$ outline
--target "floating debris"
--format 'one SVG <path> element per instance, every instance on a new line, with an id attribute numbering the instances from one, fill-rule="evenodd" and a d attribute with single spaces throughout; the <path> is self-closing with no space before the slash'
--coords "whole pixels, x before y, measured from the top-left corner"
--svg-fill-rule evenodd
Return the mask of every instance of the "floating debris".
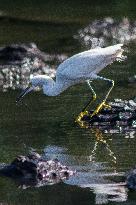
<path id="1" fill-rule="evenodd" d="M 2 175 L 16 179 L 20 180 L 23 182 L 31 182 L 35 183 L 35 186 L 48 185 L 52 185 L 69 179 L 69 177 L 75 174 L 75 171 L 70 170 L 69 167 L 66 166 L 61 164 L 57 158 L 52 160 L 45 160 L 42 156 L 35 152 L 32 152 L 26 156 L 22 156 L 22 155 L 16 157 L 13 162 L 9 165 L 6 165 L 0 169 L 0 175 Z"/>

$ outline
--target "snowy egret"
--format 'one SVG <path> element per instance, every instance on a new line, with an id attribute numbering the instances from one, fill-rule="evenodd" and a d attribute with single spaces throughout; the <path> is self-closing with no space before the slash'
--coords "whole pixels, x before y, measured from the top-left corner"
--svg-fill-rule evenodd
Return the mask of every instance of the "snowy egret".
<path id="1" fill-rule="evenodd" d="M 89 86 L 93 95 L 93 98 L 87 104 L 77 118 L 76 121 L 80 121 L 83 116 L 88 113 L 86 109 L 91 103 L 93 101 L 96 99 L 96 94 L 91 85 L 91 81 L 94 80 L 102 80 L 107 81 L 110 85 L 110 87 L 104 99 L 100 105 L 95 110 L 92 115 L 93 116 L 99 112 L 103 107 L 107 107 L 106 101 L 111 91 L 114 86 L 114 81 L 97 75 L 102 69 L 113 62 L 117 60 L 122 60 L 125 58 L 122 54 L 124 50 L 121 48 L 124 44 L 119 44 L 111 46 L 104 48 L 97 48 L 85 51 L 75 55 L 69 58 L 59 65 L 59 66 L 56 73 L 56 82 L 51 78 L 45 75 L 39 75 L 35 76 L 30 79 L 30 86 L 27 87 L 19 96 L 15 102 L 19 102 L 25 95 L 31 91 L 36 87 L 39 86 L 43 88 L 43 93 L 47 95 L 48 96 L 56 96 L 58 95 L 69 87 L 76 84 L 86 82 Z"/>

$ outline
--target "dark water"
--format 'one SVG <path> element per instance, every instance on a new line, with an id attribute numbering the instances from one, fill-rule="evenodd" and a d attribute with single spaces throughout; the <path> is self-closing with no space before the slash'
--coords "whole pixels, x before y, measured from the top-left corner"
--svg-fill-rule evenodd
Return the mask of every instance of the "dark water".
<path id="1" fill-rule="evenodd" d="M 97 132 L 92 132 L 92 130 L 82 129 L 73 121 L 90 96 L 88 85 L 79 85 L 70 88 L 61 95 L 57 97 L 44 97 L 41 92 L 34 93 L 26 97 L 23 105 L 16 106 L 15 99 L 19 91 L 9 91 L 5 93 L 0 92 L 0 162 L 10 162 L 18 154 L 26 154 L 31 148 L 35 149 L 40 153 L 47 148 L 49 157 L 58 157 L 62 163 L 69 165 L 73 169 L 77 169 L 77 175 L 64 183 L 45 187 L 23 189 L 19 188 L 17 184 L 8 179 L 0 178 L 0 204 L 52 204 L 85 205 L 94 204 L 136 204 L 135 192 L 128 192 L 123 183 L 122 175 L 136 164 L 136 134 L 128 136 L 120 134 L 104 135 L 98 138 Z M 130 22 L 134 26 L 136 5 L 135 1 L 131 1 L 131 5 L 127 0 L 122 2 L 120 1 L 72 1 L 38 1 L 18 1 L 0 0 L 1 15 L 0 22 L 0 44 L 3 45 L 11 43 L 26 42 L 35 42 L 41 49 L 52 54 L 65 54 L 69 56 L 79 51 L 87 49 L 88 46 L 73 36 L 78 35 L 79 30 L 88 26 L 92 22 L 109 16 L 121 23 L 124 16 L 128 18 Z M 128 84 L 127 79 L 135 74 L 136 65 L 135 61 L 136 47 L 134 35 L 130 32 L 131 37 L 126 43 L 125 50 L 128 58 L 125 62 L 113 64 L 110 69 L 106 68 L 101 75 L 114 79 L 116 85 L 110 96 L 111 101 L 115 98 L 130 99 L 136 97 L 135 85 Z M 106 85 L 101 83 L 94 83 L 100 100 L 106 90 Z M 119 37 L 115 40 L 120 42 Z"/>

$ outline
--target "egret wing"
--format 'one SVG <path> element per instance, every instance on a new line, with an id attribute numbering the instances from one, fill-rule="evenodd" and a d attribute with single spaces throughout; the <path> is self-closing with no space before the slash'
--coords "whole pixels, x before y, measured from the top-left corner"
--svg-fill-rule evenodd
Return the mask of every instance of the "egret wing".
<path id="1" fill-rule="evenodd" d="M 66 60 L 58 67 L 56 77 L 59 78 L 59 76 L 66 78 L 70 80 L 72 80 L 80 78 L 84 78 L 91 74 L 95 73 L 96 74 L 102 70 L 105 67 L 110 64 L 117 59 L 118 55 L 122 54 L 123 50 L 124 49 L 121 49 L 122 44 L 118 44 L 116 45 L 104 48 L 98 48 L 89 50 L 75 55 L 71 57 Z"/>

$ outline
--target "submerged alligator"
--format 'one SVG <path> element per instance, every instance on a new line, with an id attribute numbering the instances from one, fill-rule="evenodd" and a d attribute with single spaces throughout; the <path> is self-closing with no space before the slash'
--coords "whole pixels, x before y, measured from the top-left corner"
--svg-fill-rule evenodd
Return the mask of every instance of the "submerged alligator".
<path id="1" fill-rule="evenodd" d="M 51 160 L 47 160 L 41 155 L 35 152 L 32 152 L 26 156 L 19 155 L 8 165 L 1 165 L 0 172 L 0 176 L 8 177 L 13 179 L 18 182 L 20 186 L 21 185 L 26 188 L 33 186 L 37 187 L 47 185 L 51 185 L 59 183 L 69 179 L 72 176 L 76 176 L 76 171 L 71 170 L 69 167 L 61 164 L 58 159 Z M 125 177 L 124 184 L 128 189 L 132 190 L 136 190 L 136 168 L 134 168 L 127 173 Z"/>
<path id="2" fill-rule="evenodd" d="M 2 165 L 1 169 L 0 170 L 0 176 L 5 176 L 19 181 L 20 183 L 30 185 L 30 186 L 35 185 L 33 186 L 40 185 L 49 185 L 58 183 L 63 181 L 69 179 L 69 177 L 75 174 L 75 171 L 70 170 L 68 167 L 61 164 L 58 159 L 51 160 L 47 160 L 42 157 L 42 156 L 35 152 L 33 152 L 25 156 L 21 156 L 23 155 L 18 156 L 8 165 Z"/>
<path id="3" fill-rule="evenodd" d="M 92 117 L 91 118 L 91 113 L 92 115 L 93 111 L 92 109 L 89 113 L 89 115 L 85 115 L 80 119 L 79 124 L 80 126 L 84 128 L 88 128 L 93 130 L 98 129 L 102 132 L 105 133 L 112 133 L 110 134 L 117 133 L 121 133 L 127 135 L 131 135 L 132 132 L 134 136 L 136 133 L 136 99 L 132 100 L 127 100 L 115 99 L 114 102 L 110 102 L 109 105 L 112 107 L 110 108 L 105 108 L 101 110 L 98 114 Z"/>

